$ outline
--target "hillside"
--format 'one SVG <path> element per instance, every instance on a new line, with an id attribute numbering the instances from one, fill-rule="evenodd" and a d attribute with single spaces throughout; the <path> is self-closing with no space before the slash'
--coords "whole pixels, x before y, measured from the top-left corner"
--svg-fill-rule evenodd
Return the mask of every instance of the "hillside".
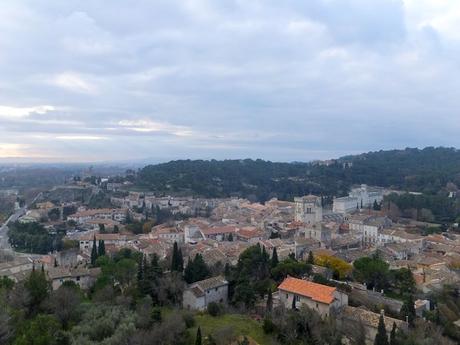
<path id="1" fill-rule="evenodd" d="M 372 152 L 339 158 L 328 166 L 315 163 L 277 163 L 260 160 L 232 160 L 216 161 L 190 160 L 172 161 L 167 163 L 147 166 L 140 170 L 137 179 L 137 185 L 150 190 L 172 194 L 191 194 L 207 197 L 241 196 L 263 201 L 275 196 L 281 199 L 291 200 L 294 196 L 310 193 L 321 194 L 325 196 L 344 195 L 352 184 L 359 184 L 363 183 L 405 190 L 418 191 L 428 194 L 436 194 L 443 190 L 449 181 L 460 186 L 460 151 L 452 148 L 435 148 L 430 147 L 423 149 L 410 149 Z M 344 163 L 352 163 L 345 166 Z"/>

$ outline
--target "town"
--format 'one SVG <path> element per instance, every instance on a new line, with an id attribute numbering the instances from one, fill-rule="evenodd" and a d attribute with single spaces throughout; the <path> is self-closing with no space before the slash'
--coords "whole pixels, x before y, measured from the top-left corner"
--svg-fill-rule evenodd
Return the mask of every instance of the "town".
<path id="1" fill-rule="evenodd" d="M 402 218 L 387 197 L 399 191 L 364 185 L 353 186 L 346 197 L 334 197 L 329 204 L 321 195 L 296 196 L 293 201 L 283 201 L 273 198 L 262 204 L 242 198 L 205 198 L 169 196 L 134 190 L 130 182 L 112 182 L 113 178 L 76 177 L 67 183 L 38 194 L 27 207 L 18 199 L 13 216 L 5 224 L 0 276 L 18 285 L 41 271 L 53 290 L 76 285 L 82 292 L 106 295 L 109 285 L 123 297 L 132 296 L 134 287 L 141 296 L 149 296 L 154 305 L 174 307 L 190 313 L 207 311 L 210 315 L 241 313 L 262 324 L 267 335 L 290 336 L 275 323 L 281 310 L 312 310 L 321 322 L 332 319 L 340 333 L 339 339 L 357 344 L 372 343 L 381 335 L 381 327 L 391 338 L 415 328 L 434 327 L 441 305 L 434 297 L 450 286 L 459 286 L 460 248 L 460 235 L 437 224 Z M 246 334 L 244 340 L 254 344 L 257 340 Z M 460 327 L 460 320 L 451 326 Z"/>

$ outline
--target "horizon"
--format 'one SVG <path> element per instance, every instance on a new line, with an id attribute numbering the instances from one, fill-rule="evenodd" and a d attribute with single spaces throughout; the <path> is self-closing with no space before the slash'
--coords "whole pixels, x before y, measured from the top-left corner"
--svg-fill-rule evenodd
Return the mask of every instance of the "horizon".
<path id="1" fill-rule="evenodd" d="M 440 149 L 453 149 L 458 151 L 459 149 L 455 147 L 439 146 L 427 146 L 423 147 L 413 147 L 395 148 L 384 150 L 379 150 L 360 152 L 325 158 L 326 159 L 298 160 L 272 160 L 259 157 L 248 157 L 216 158 L 211 157 L 203 158 L 171 158 L 162 160 L 151 157 L 147 157 L 139 159 L 128 160 L 111 160 L 89 161 L 73 161 L 53 160 L 47 161 L 33 160 L 33 158 L 18 158 L 14 157 L 4 158 L 0 157 L 0 166 L 5 166 L 14 165 L 25 166 L 29 165 L 34 166 L 38 166 L 42 165 L 47 166 L 76 166 L 81 165 L 104 166 L 132 166 L 136 167 L 168 163 L 174 161 L 183 161 L 185 160 L 196 161 L 200 160 L 205 161 L 210 161 L 214 160 L 218 161 L 231 160 L 261 160 L 274 163 L 287 163 L 292 164 L 296 163 L 305 164 L 316 162 L 331 160 L 338 160 L 348 156 L 358 156 L 364 154 L 376 153 L 381 151 L 386 152 L 392 151 L 417 150 L 424 150 L 429 148 Z"/>
<path id="2" fill-rule="evenodd" d="M 236 159 L 246 157 L 277 161 L 310 161 L 397 147 L 460 146 L 459 130 L 460 86 L 460 65 L 456 56 L 460 46 L 460 5 L 459 1 L 411 0 L 378 0 L 371 2 L 360 0 L 317 0 L 305 3 L 271 1 L 251 3 L 230 0 L 217 3 L 205 0 L 140 2 L 135 5 L 103 1 L 80 4 L 72 1 L 57 3 L 47 0 L 42 2 L 6 0 L 0 10 L 0 74 L 0 160 L 67 163 L 189 159 Z"/>

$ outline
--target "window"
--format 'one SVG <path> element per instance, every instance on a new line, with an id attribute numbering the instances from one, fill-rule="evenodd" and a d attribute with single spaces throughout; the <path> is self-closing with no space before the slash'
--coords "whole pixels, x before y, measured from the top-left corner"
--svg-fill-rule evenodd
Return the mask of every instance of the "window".
<path id="1" fill-rule="evenodd" d="M 296 302 L 300 302 L 300 296 L 296 295 L 295 298 Z"/>
<path id="2" fill-rule="evenodd" d="M 307 214 L 311 214 L 312 213 L 312 209 L 311 208 L 307 208 Z"/>
<path id="3" fill-rule="evenodd" d="M 218 291 L 218 288 L 215 288 L 215 291 Z"/>
<path id="4" fill-rule="evenodd" d="M 77 276 L 76 279 L 78 281 L 80 281 L 80 276 Z"/>

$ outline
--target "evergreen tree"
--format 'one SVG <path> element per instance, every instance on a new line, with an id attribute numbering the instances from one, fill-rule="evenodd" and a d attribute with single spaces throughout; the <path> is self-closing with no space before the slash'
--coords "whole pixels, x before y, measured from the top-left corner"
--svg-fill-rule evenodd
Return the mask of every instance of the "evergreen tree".
<path id="1" fill-rule="evenodd" d="M 94 234 L 93 240 L 93 244 L 91 254 L 91 265 L 94 266 L 95 266 L 98 255 L 96 240 L 96 236 Z"/>
<path id="2" fill-rule="evenodd" d="M 314 265 L 314 256 L 312 252 L 313 251 L 309 251 L 309 253 L 307 261 L 308 264 Z"/>
<path id="3" fill-rule="evenodd" d="M 24 285 L 28 292 L 30 297 L 29 304 L 29 312 L 36 312 L 40 306 L 43 301 L 47 298 L 49 293 L 50 287 L 46 278 L 46 275 L 44 271 L 44 267 L 39 271 L 35 270 L 35 266 L 34 265 L 32 271 Z"/>
<path id="4" fill-rule="evenodd" d="M 375 199 L 373 205 L 373 210 L 377 211 L 380 210 L 380 206 Z"/>
<path id="5" fill-rule="evenodd" d="M 400 312 L 404 320 L 406 320 L 406 316 L 408 321 L 410 327 L 413 327 L 416 315 L 413 296 L 411 293 L 405 300 Z"/>
<path id="6" fill-rule="evenodd" d="M 209 277 L 210 273 L 209 269 L 204 260 L 201 254 L 197 253 L 193 260 L 189 260 L 187 265 L 184 271 L 184 279 L 188 284 L 205 279 Z"/>
<path id="7" fill-rule="evenodd" d="M 196 336 L 195 345 L 202 345 L 202 342 L 201 329 L 199 326 L 197 332 Z"/>
<path id="8" fill-rule="evenodd" d="M 98 256 L 104 256 L 106 253 L 105 248 L 105 244 L 104 240 L 99 240 L 98 249 Z"/>
<path id="9" fill-rule="evenodd" d="M 397 345 L 396 334 L 397 327 L 395 322 L 393 322 L 392 331 L 391 329 L 390 338 L 390 345 Z"/>
<path id="10" fill-rule="evenodd" d="M 270 287 L 268 290 L 267 300 L 267 304 L 266 307 L 267 313 L 271 313 L 271 312 L 273 308 L 273 302 L 272 291 Z"/>
<path id="11" fill-rule="evenodd" d="M 273 249 L 271 261 L 271 267 L 273 268 L 277 266 L 279 262 L 278 256 L 277 253 L 276 247 L 273 248 Z"/>
<path id="12" fill-rule="evenodd" d="M 171 271 L 179 271 L 179 255 L 178 246 L 177 242 L 174 242 L 172 254 L 171 263 Z"/>
<path id="13" fill-rule="evenodd" d="M 182 251 L 179 247 L 178 254 L 178 270 L 179 272 L 183 272 L 184 268 L 184 262 L 182 252 Z"/>
<path id="14" fill-rule="evenodd" d="M 384 319 L 383 315 L 380 315 L 378 327 L 376 336 L 374 341 L 374 345 L 389 345 L 388 339 L 385 326 Z"/>

